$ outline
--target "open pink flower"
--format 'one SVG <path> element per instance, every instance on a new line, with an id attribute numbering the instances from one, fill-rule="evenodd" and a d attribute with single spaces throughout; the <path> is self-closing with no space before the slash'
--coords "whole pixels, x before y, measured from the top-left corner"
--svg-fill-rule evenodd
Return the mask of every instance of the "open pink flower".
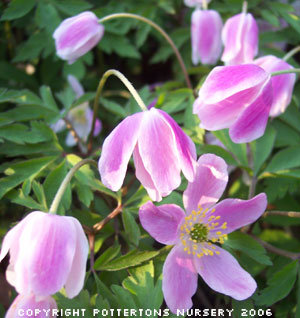
<path id="1" fill-rule="evenodd" d="M 244 64 L 242 65 L 215 67 L 208 76 L 202 86 L 199 92 L 199 97 L 194 101 L 193 112 L 197 114 L 201 122 L 200 126 L 205 129 L 213 131 L 228 128 L 230 136 L 233 142 L 238 143 L 250 142 L 262 136 L 266 127 L 270 110 L 272 105 L 272 85 L 270 75 L 259 66 L 252 64 Z"/>
<path id="2" fill-rule="evenodd" d="M 71 64 L 94 47 L 99 42 L 102 37 L 104 33 L 104 29 L 103 25 L 99 24 L 97 16 L 92 12 L 87 11 L 65 20 L 59 25 L 53 34 L 55 41 L 57 55 L 61 58 L 68 61 L 70 65 Z"/>
<path id="3" fill-rule="evenodd" d="M 48 296 L 44 297 L 38 296 L 31 294 L 27 294 L 23 295 L 18 295 L 15 299 L 11 306 L 6 313 L 5 318 L 15 318 L 28 317 L 32 316 L 38 318 L 53 318 L 58 316 L 52 314 L 53 310 L 57 310 L 57 306 L 55 301 L 52 297 Z"/>
<path id="4" fill-rule="evenodd" d="M 229 296 L 237 300 L 242 300 L 252 296 L 257 286 L 253 278 L 242 268 L 231 254 L 220 247 L 226 238 L 228 233 L 257 220 L 265 210 L 267 205 L 266 195 L 262 193 L 249 200 L 226 199 L 216 205 L 225 188 L 228 180 L 227 166 L 222 158 L 209 154 L 204 154 L 198 161 L 195 180 L 189 183 L 183 195 L 183 200 L 186 213 L 178 206 L 173 204 L 167 204 L 156 207 L 149 201 L 140 208 L 139 215 L 142 226 L 160 243 L 170 245 L 175 245 L 167 257 L 163 269 L 163 291 L 166 302 L 171 311 L 175 313 L 177 309 L 186 310 L 192 307 L 192 297 L 197 290 L 198 273 L 202 278 L 213 290 Z"/>
<path id="5" fill-rule="evenodd" d="M 152 107 L 150 110 L 137 113 L 127 117 L 117 126 L 105 140 L 103 146 L 101 156 L 99 160 L 99 170 L 103 184 L 115 192 L 121 188 L 126 172 L 128 163 L 132 153 L 136 169 L 136 176 L 144 186 L 152 200 L 160 201 L 163 196 L 167 196 L 173 190 L 179 186 L 181 182 L 181 178 L 180 174 L 181 170 L 187 179 L 191 181 L 194 179 L 194 175 L 196 160 L 196 152 L 194 143 L 191 140 L 168 114 L 161 110 Z"/>
<path id="6" fill-rule="evenodd" d="M 200 62 L 203 64 L 215 64 L 218 60 L 220 56 L 222 47 L 221 33 L 223 24 L 220 16 L 218 12 L 214 10 L 204 10 L 196 9 L 192 15 L 191 29 L 192 49 L 192 60 L 195 65 Z"/>
<path id="7" fill-rule="evenodd" d="M 258 51 L 258 27 L 254 18 L 250 13 L 241 13 L 234 16 L 227 20 L 224 26 L 222 33 L 222 37 L 224 45 L 224 51 L 221 60 L 225 62 L 227 66 L 228 65 L 235 65 L 239 64 L 252 62 Z"/>
<path id="8" fill-rule="evenodd" d="M 284 112 L 291 101 L 294 86 L 296 79 L 296 74 L 289 73 L 275 76 L 271 78 L 272 85 L 273 89 L 273 101 L 272 106 L 270 112 L 270 116 L 274 117 L 278 116 Z M 267 72 L 270 73 L 283 70 L 292 69 L 294 67 L 283 60 L 272 55 L 268 55 L 255 60 L 254 63 L 262 68 Z"/>
<path id="9" fill-rule="evenodd" d="M 79 293 L 83 286 L 86 269 L 86 265 L 88 254 L 88 241 L 79 222 L 74 217 L 60 216 L 37 211 L 31 213 L 8 232 L 4 238 L 0 255 L 0 261 L 2 261 L 6 254 L 10 251 L 10 262 L 6 272 L 6 276 L 9 283 L 15 287 L 18 293 L 23 294 L 27 294 L 31 292 L 36 295 L 43 296 L 48 296 L 54 294 L 65 286 L 67 297 L 72 298 Z"/>

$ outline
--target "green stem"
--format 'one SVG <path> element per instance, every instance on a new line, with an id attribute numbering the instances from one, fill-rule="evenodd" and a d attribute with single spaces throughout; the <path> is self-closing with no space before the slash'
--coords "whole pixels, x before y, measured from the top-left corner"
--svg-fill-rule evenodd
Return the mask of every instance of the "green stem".
<path id="1" fill-rule="evenodd" d="M 246 14 L 248 9 L 248 3 L 249 2 L 245 1 L 244 0 L 242 8 L 242 12 Z"/>
<path id="2" fill-rule="evenodd" d="M 193 90 L 189 76 L 182 58 L 176 46 L 173 41 L 165 31 L 158 25 L 152 21 L 142 16 L 134 14 L 128 13 L 115 13 L 117 14 L 113 14 L 106 16 L 97 22 L 101 23 L 117 18 L 130 18 L 142 21 L 142 22 L 146 23 L 158 31 L 166 40 L 171 46 L 177 58 L 183 72 L 187 86 L 192 90 Z"/>
<path id="3" fill-rule="evenodd" d="M 68 173 L 61 184 L 52 202 L 51 206 L 49 210 L 49 213 L 54 214 L 56 214 L 57 210 L 58 207 L 65 191 L 74 174 L 75 174 L 77 170 L 81 168 L 83 165 L 87 164 L 91 164 L 96 166 L 97 168 L 97 162 L 93 160 L 89 159 L 84 159 L 76 164 Z"/>
<path id="4" fill-rule="evenodd" d="M 284 61 L 286 61 L 299 52 L 300 52 L 300 46 L 298 46 L 296 47 L 286 54 L 283 58 Z"/>
<path id="5" fill-rule="evenodd" d="M 281 70 L 282 71 L 272 72 L 271 74 L 272 78 L 274 76 L 285 74 L 292 73 L 300 73 L 300 69 L 294 68 L 293 69 Z"/>
<path id="6" fill-rule="evenodd" d="M 92 148 L 92 141 L 94 129 L 98 111 L 99 99 L 102 92 L 104 86 L 109 76 L 114 75 L 119 78 L 130 92 L 135 99 L 137 103 L 143 111 L 147 111 L 148 110 L 146 106 L 138 93 L 133 86 L 124 75 L 120 72 L 116 70 L 111 69 L 111 70 L 106 71 L 103 75 L 99 83 L 97 90 L 93 108 L 93 118 L 91 131 L 88 140 L 89 141 L 88 146 L 88 151 L 90 152 Z"/>

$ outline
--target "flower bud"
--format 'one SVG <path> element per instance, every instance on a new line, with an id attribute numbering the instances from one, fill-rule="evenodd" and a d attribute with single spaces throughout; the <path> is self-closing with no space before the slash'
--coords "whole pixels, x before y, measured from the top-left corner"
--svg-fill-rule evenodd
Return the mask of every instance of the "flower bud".
<path id="1" fill-rule="evenodd" d="M 224 51 L 221 60 L 225 62 L 226 65 L 234 65 L 252 62 L 257 53 L 258 49 L 258 27 L 254 18 L 250 13 L 241 13 L 234 16 L 227 20 L 224 26 L 222 33 L 222 38 L 224 45 Z"/>
<path id="2" fill-rule="evenodd" d="M 62 22 L 58 27 L 53 34 L 53 37 L 55 40 L 57 55 L 61 58 L 68 61 L 70 65 L 71 64 L 94 47 L 99 42 L 103 35 L 104 31 L 104 27 L 98 23 L 98 18 L 94 13 L 86 11 L 78 15 L 67 19 Z"/>
<path id="3" fill-rule="evenodd" d="M 274 117 L 278 116 L 284 112 L 289 104 L 291 100 L 294 86 L 296 79 L 296 75 L 291 73 L 285 74 L 273 76 L 271 79 L 273 90 L 273 101 L 272 106 L 270 112 L 270 117 Z M 255 60 L 254 63 L 262 68 L 266 71 L 270 73 L 283 70 L 292 69 L 294 68 L 283 60 L 271 55 L 265 56 Z"/>
<path id="4" fill-rule="evenodd" d="M 213 10 L 204 10 L 196 9 L 192 15 L 191 33 L 192 43 L 192 60 L 195 65 L 200 62 L 203 64 L 215 64 L 218 60 L 221 53 L 222 45 L 221 34 L 223 25 L 222 20 L 218 12 Z"/>

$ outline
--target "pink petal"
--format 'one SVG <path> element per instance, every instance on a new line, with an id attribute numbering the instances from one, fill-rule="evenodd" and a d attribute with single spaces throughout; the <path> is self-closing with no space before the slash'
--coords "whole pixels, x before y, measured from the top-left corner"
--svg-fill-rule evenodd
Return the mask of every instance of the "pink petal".
<path id="1" fill-rule="evenodd" d="M 72 88 L 72 89 L 76 95 L 76 99 L 77 99 L 83 95 L 84 95 L 84 90 L 82 86 L 75 76 L 69 74 L 67 78 L 69 83 Z"/>
<path id="2" fill-rule="evenodd" d="M 173 313 L 176 313 L 178 309 L 182 310 L 186 310 L 191 308 L 193 304 L 191 298 L 197 290 L 197 284 L 198 276 L 195 270 L 192 258 L 187 253 L 183 251 L 183 247 L 180 245 L 176 245 L 168 255 L 163 267 L 163 278 L 162 287 L 165 300 L 167 305 Z"/>
<path id="3" fill-rule="evenodd" d="M 155 108 L 151 108 L 148 112 L 144 112 L 143 125 L 138 141 L 139 151 L 144 166 L 148 173 L 150 174 L 156 189 L 161 193 L 169 193 L 180 185 L 181 181 L 180 173 L 181 167 L 180 168 L 181 162 L 179 158 L 175 136 L 174 132 L 162 117 L 160 113 Z"/>
<path id="4" fill-rule="evenodd" d="M 68 298 L 72 298 L 78 295 L 82 288 L 83 288 L 86 271 L 86 265 L 88 256 L 89 246 L 88 241 L 85 235 L 81 225 L 78 220 L 72 217 L 67 217 L 74 225 L 76 229 L 76 246 L 75 253 L 72 266 L 69 275 L 65 284 L 66 293 Z"/>
<path id="5" fill-rule="evenodd" d="M 142 113 L 136 113 L 136 114 L 129 116 L 120 123 L 110 134 L 104 141 L 101 156 L 99 160 L 99 172 L 101 177 L 102 183 L 113 191 L 117 191 L 121 188 L 126 172 L 128 163 L 135 146 L 140 133 L 140 130 L 144 114 Z"/>
<path id="6" fill-rule="evenodd" d="M 220 219 L 216 222 L 218 222 L 220 226 L 215 228 L 214 230 L 210 231 L 210 235 L 214 237 L 214 233 L 221 230 L 223 234 L 227 234 L 246 225 L 250 224 L 256 221 L 264 212 L 267 206 L 267 198 L 265 193 L 261 193 L 249 200 L 231 199 L 226 199 L 219 203 L 214 207 L 215 211 L 213 214 L 215 217 L 220 216 Z M 222 229 L 220 228 L 224 223 L 226 221 L 226 229 Z"/>
<path id="7" fill-rule="evenodd" d="M 271 78 L 272 85 L 273 89 L 273 101 L 272 106 L 270 112 L 270 116 L 273 117 L 279 116 L 280 114 L 284 112 L 288 105 L 290 104 L 295 83 L 296 79 L 296 74 L 284 74 L 276 76 Z M 282 70 L 290 69 L 294 68 L 283 60 L 271 55 L 265 56 L 254 61 L 255 64 L 261 67 L 266 71 L 270 73 Z"/>
<path id="8" fill-rule="evenodd" d="M 51 297 L 39 297 L 32 294 L 27 294 L 23 295 L 18 295 L 8 310 L 6 314 L 5 318 L 10 318 L 29 317 L 26 315 L 27 309 L 29 313 L 33 311 L 33 317 L 40 318 L 55 318 L 52 314 L 52 310 L 57 308 L 55 300 Z"/>
<path id="9" fill-rule="evenodd" d="M 181 166 L 182 171 L 186 178 L 190 181 L 194 180 L 196 164 L 196 158 L 197 158 L 195 145 L 189 136 L 186 135 L 178 124 L 165 112 L 161 110 L 157 110 L 167 122 L 172 130 L 175 136 L 176 145 L 178 152 L 178 156 Z"/>
<path id="10" fill-rule="evenodd" d="M 53 35 L 56 45 L 57 55 L 63 59 L 68 60 L 74 62 L 78 58 L 87 52 L 95 46 L 99 41 L 102 37 L 104 32 L 104 27 L 98 23 L 98 18 L 94 13 L 90 12 L 84 12 L 76 16 L 65 20 L 64 20 L 55 31 Z"/>
<path id="11" fill-rule="evenodd" d="M 139 152 L 138 145 L 137 145 L 134 150 L 133 155 L 136 172 L 136 176 L 138 180 L 139 180 L 146 190 L 148 194 L 153 201 L 161 201 L 162 199 L 162 195 L 156 188 L 150 175 L 147 171 L 144 166 Z M 164 195 L 169 195 L 166 193 L 164 193 Z"/>
<path id="12" fill-rule="evenodd" d="M 192 60 L 195 65 L 200 62 L 203 64 L 215 64 L 219 58 L 221 53 L 222 45 L 221 34 L 223 23 L 222 25 L 222 20 L 218 12 L 213 10 L 206 10 L 204 11 L 197 9 L 192 14 L 191 32 L 192 42 Z"/>
<path id="13" fill-rule="evenodd" d="M 73 261 L 76 243 L 76 237 L 75 226 L 67 219 L 61 216 L 47 214 L 40 212 L 36 212 L 33 218 L 27 223 L 22 232 L 20 237 L 19 252 L 15 265 L 16 283 L 16 288 L 19 293 L 25 293 L 30 290 L 37 295 L 47 296 L 55 293 L 63 287 L 68 277 Z M 24 277 L 28 279 L 24 282 Z"/>
<path id="14" fill-rule="evenodd" d="M 224 45 L 224 51 L 222 57 L 221 56 L 222 61 L 226 62 L 226 65 L 235 65 L 239 64 L 252 62 L 252 61 L 258 50 L 258 28 L 255 20 L 251 14 L 242 13 L 232 17 L 226 21 L 222 33 L 222 37 Z"/>
<path id="15" fill-rule="evenodd" d="M 185 216 L 184 212 L 181 208 L 176 205 L 172 204 L 167 204 L 156 207 L 151 201 L 149 201 L 140 207 L 139 211 L 139 215 L 140 221 L 143 227 L 154 239 L 163 244 L 172 245 L 176 243 L 178 239 L 179 227 L 181 223 Z"/>
<path id="16" fill-rule="evenodd" d="M 255 291 L 257 286 L 255 280 L 243 269 L 232 255 L 220 247 L 215 245 L 215 251 L 217 251 L 221 254 L 217 255 L 217 254 L 205 256 L 205 255 L 200 258 L 194 257 L 194 263 L 198 272 L 206 283 L 214 290 L 229 296 L 237 300 L 243 300 L 250 297 Z"/>
<path id="17" fill-rule="evenodd" d="M 272 104 L 272 85 L 270 80 L 265 86 L 262 91 L 258 96 L 240 115 L 235 123 L 230 127 L 229 132 L 231 138 L 233 142 L 238 143 L 243 143 L 250 142 L 262 136 L 264 133 L 267 123 L 269 114 Z"/>
<path id="18" fill-rule="evenodd" d="M 184 206 L 187 212 L 191 212 L 193 210 L 199 210 L 198 206 L 201 205 L 202 208 L 207 208 L 211 206 L 218 201 L 226 187 L 228 181 L 228 177 L 227 166 L 224 160 L 216 155 L 210 154 L 203 154 L 199 159 L 197 164 L 195 180 L 193 182 L 189 182 L 187 188 L 184 192 L 183 197 Z"/>

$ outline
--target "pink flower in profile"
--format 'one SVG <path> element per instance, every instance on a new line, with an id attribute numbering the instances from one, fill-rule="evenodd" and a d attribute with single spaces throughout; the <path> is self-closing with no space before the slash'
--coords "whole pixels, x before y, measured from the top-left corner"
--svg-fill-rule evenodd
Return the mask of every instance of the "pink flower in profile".
<path id="1" fill-rule="evenodd" d="M 221 34 L 223 25 L 222 20 L 218 12 L 213 10 L 204 10 L 196 9 L 192 15 L 191 31 L 192 47 L 192 60 L 195 65 L 200 62 L 203 64 L 215 64 L 218 60 L 220 56 L 221 52 L 222 46 Z"/>
<path id="2" fill-rule="evenodd" d="M 201 122 L 200 126 L 205 129 L 213 131 L 228 128 L 230 136 L 233 142 L 238 143 L 250 142 L 262 136 L 264 133 L 272 103 L 272 85 L 270 75 L 259 66 L 252 64 L 243 64 L 243 65 L 215 67 L 208 76 L 202 86 L 199 92 L 199 96 L 195 101 L 193 107 L 193 112 L 198 115 Z"/>
<path id="3" fill-rule="evenodd" d="M 192 307 L 192 297 L 197 290 L 198 274 L 214 290 L 229 296 L 237 300 L 243 300 L 251 296 L 255 291 L 257 286 L 255 280 L 242 268 L 231 254 L 219 246 L 226 240 L 228 234 L 241 227 L 256 221 L 266 209 L 267 203 L 266 195 L 262 193 L 249 200 L 231 199 L 226 199 L 216 204 L 225 189 L 228 180 L 227 167 L 223 159 L 211 154 L 204 154 L 198 161 L 196 174 L 194 182 L 190 182 L 183 195 L 183 200 L 186 213 L 178 206 L 174 204 L 167 204 L 156 207 L 150 200 L 140 208 L 139 215 L 141 223 L 145 230 L 160 243 L 170 245 L 175 245 L 167 257 L 163 267 L 163 280 L 162 285 L 165 301 L 174 314 L 178 310 L 186 310 Z"/>
<path id="4" fill-rule="evenodd" d="M 102 148 L 102 152 L 99 161 L 99 170 L 101 177 L 102 183 L 113 191 L 117 191 L 121 188 L 126 172 L 128 163 L 132 153 L 136 169 L 136 177 L 144 186 L 152 200 L 159 201 L 170 193 L 181 184 L 181 178 L 180 174 L 181 170 L 187 179 L 192 181 L 194 177 L 195 166 L 196 162 L 196 152 L 194 143 L 191 140 L 168 114 L 163 111 L 153 107 L 149 110 L 133 114 L 122 121 L 111 133 L 105 140 Z"/>
<path id="5" fill-rule="evenodd" d="M 36 296 L 32 294 L 25 294 L 23 295 L 18 295 L 15 299 L 11 306 L 6 313 L 5 318 L 13 318 L 28 317 L 31 312 L 33 317 L 42 318 L 53 318 L 58 316 L 52 315 L 53 311 L 57 309 L 57 306 L 55 301 L 52 297 L 48 296 L 43 297 L 39 296 Z M 30 313 L 27 315 L 26 313 Z"/>
<path id="6" fill-rule="evenodd" d="M 88 102 L 85 102 L 71 109 L 66 116 L 66 118 L 72 125 L 72 126 L 82 141 L 86 142 L 91 130 L 92 126 L 93 116 L 93 112 L 90 108 Z M 77 79 L 73 76 L 69 74 L 68 79 L 69 83 L 76 95 L 76 99 L 79 99 L 84 93 L 83 88 Z M 50 127 L 56 132 L 60 132 L 66 128 L 66 124 L 64 120 L 60 119 L 54 124 Z M 77 142 L 71 132 L 68 132 L 66 139 L 66 144 L 70 147 L 75 146 Z M 102 128 L 102 124 L 100 120 L 96 118 L 95 128 L 93 134 L 95 136 L 99 135 Z"/>
<path id="7" fill-rule="evenodd" d="M 225 62 L 226 65 L 233 65 L 252 62 L 258 51 L 258 27 L 256 21 L 250 13 L 241 13 L 234 16 L 227 20 L 224 26 L 222 33 L 222 37 L 224 45 L 224 51 L 221 60 Z"/>
<path id="8" fill-rule="evenodd" d="M 57 55 L 64 60 L 66 60 L 71 64 L 77 60 L 80 57 L 92 49 L 99 42 L 102 37 L 104 33 L 104 29 L 103 25 L 99 24 L 97 16 L 92 12 L 87 11 L 65 20 L 59 25 L 53 34 L 55 41 Z"/>
<path id="9" fill-rule="evenodd" d="M 64 286 L 68 297 L 73 298 L 79 293 L 83 286 L 86 269 L 86 265 L 88 254 L 88 241 L 79 222 L 74 217 L 61 216 L 37 211 L 31 213 L 9 231 L 4 238 L 0 255 L 1 262 L 8 252 L 10 252 L 10 262 L 6 272 L 6 276 L 9 283 L 14 286 L 19 294 L 25 294 L 32 293 L 39 296 L 48 296 L 54 294 Z"/>
<path id="10" fill-rule="evenodd" d="M 272 85 L 273 89 L 273 101 L 272 106 L 270 112 L 270 117 L 275 117 L 280 115 L 284 112 L 291 101 L 294 86 L 296 79 L 296 74 L 289 73 L 275 76 L 271 78 Z M 292 69 L 294 67 L 283 60 L 272 55 L 268 55 L 255 60 L 254 63 L 262 68 L 267 72 L 270 73 L 283 70 Z"/>

